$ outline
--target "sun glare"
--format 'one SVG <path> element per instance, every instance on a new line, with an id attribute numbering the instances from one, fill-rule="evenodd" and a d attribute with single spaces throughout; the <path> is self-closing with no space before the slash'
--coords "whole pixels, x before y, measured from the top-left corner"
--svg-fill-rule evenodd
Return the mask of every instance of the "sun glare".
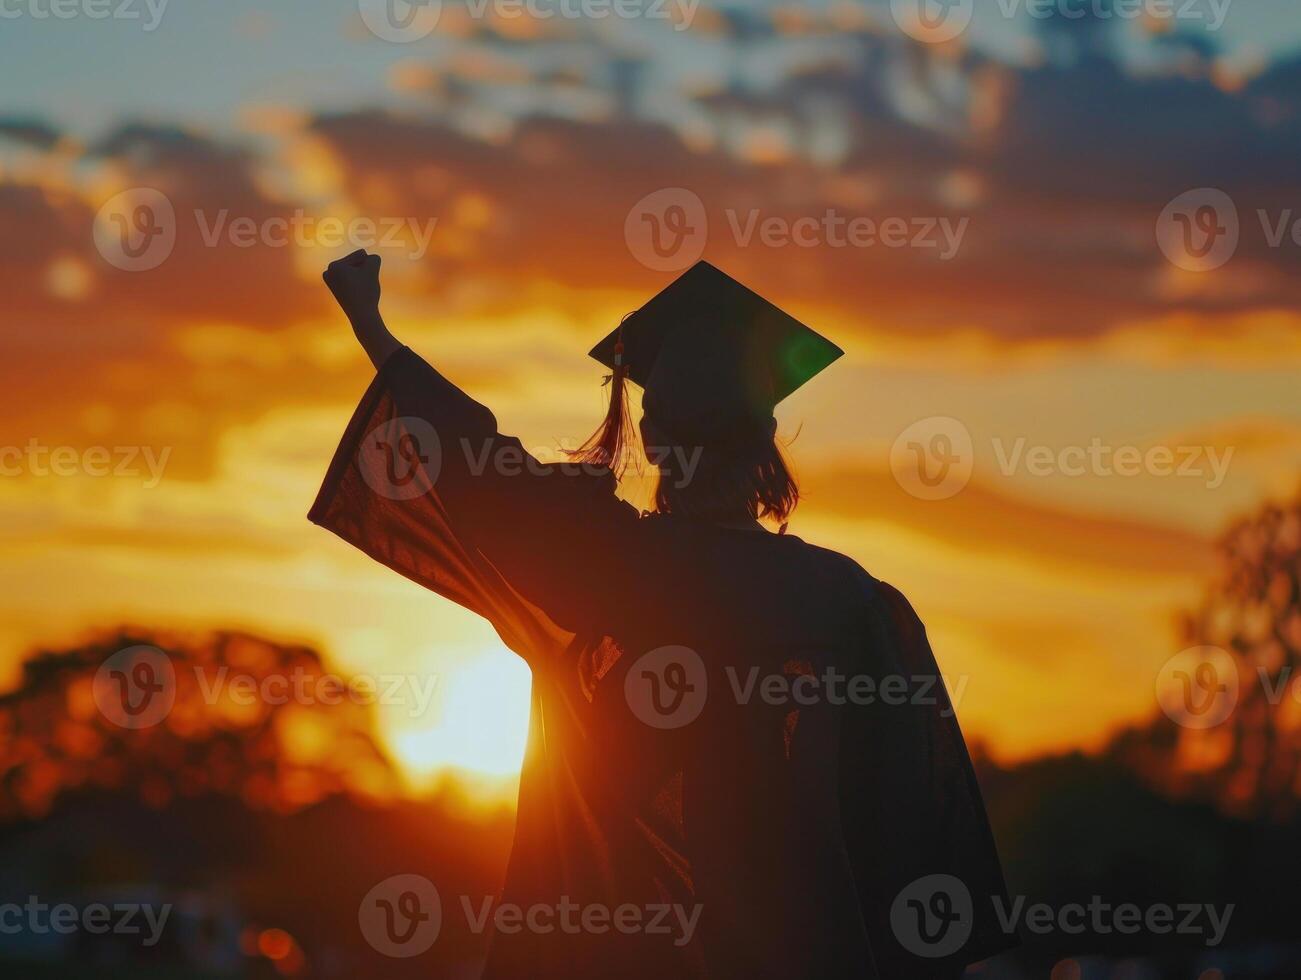
<path id="1" fill-rule="evenodd" d="M 531 679 L 529 671 L 522 661 L 504 649 L 482 650 L 446 678 L 439 696 L 422 717 L 414 718 L 393 733 L 392 744 L 402 768 L 414 783 L 424 783 L 450 769 L 462 769 L 489 776 L 512 776 L 519 771 L 527 738 Z"/>

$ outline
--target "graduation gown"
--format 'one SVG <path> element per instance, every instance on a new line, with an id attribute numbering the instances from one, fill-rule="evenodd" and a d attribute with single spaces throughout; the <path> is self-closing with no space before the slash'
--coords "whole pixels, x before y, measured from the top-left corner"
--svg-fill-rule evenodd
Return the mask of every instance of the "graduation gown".
<path id="1" fill-rule="evenodd" d="M 536 462 L 514 438 L 500 434 L 493 415 L 405 347 L 387 360 L 357 406 L 309 518 L 401 574 L 483 616 L 532 670 L 532 704 L 513 848 L 500 903 L 549 911 L 529 926 L 492 936 L 487 978 L 712 978 L 946 978 L 1012 943 L 993 914 L 992 899 L 1005 893 L 1000 867 L 967 751 L 921 624 L 904 597 L 845 557 L 786 535 L 723 528 L 666 515 L 640 515 L 616 496 L 613 478 Z M 920 945 L 910 917 L 934 913 L 957 919 L 960 947 Z M 863 685 L 894 677 L 931 691 L 905 699 L 865 695 Z M 915 895 L 929 881 L 947 883 L 969 897 Z M 856 696 L 845 682 L 833 693 L 827 678 L 860 678 Z"/>

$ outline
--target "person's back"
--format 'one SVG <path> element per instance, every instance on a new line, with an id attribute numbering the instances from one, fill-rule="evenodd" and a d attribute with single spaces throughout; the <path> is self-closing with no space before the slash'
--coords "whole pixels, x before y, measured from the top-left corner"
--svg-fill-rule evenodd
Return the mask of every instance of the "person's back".
<path id="1" fill-rule="evenodd" d="M 578 454 L 579 467 L 541 464 L 497 428 L 496 417 L 390 336 L 378 315 L 377 259 L 350 255 L 326 275 L 379 372 L 349 425 L 310 517 L 397 571 L 485 617 L 533 670 L 533 702 L 513 849 L 501 900 L 520 909 L 577 913 L 578 926 L 534 923 L 495 934 L 485 978 L 726 978 L 947 977 L 1012 941 L 993 923 L 988 899 L 1003 893 L 1001 875 L 969 759 L 920 622 L 902 596 L 846 558 L 783 533 L 799 492 L 775 441 L 774 404 L 841 354 L 838 349 L 703 262 L 636 313 L 592 353 L 613 368 L 611 407 L 604 426 Z M 642 440 L 658 474 L 654 515 L 640 515 L 616 496 L 616 476 L 630 433 L 623 385 L 628 378 L 644 386 Z M 908 926 L 906 915 L 927 913 L 911 892 L 938 880 L 971 906 L 942 946 Z M 897 686 L 929 681 L 924 701 Z"/>
<path id="2" fill-rule="evenodd" d="M 658 594 L 638 618 L 645 632 L 633 649 L 654 650 L 672 639 L 697 655 L 707 681 L 707 700 L 681 753 L 685 850 L 702 913 L 700 930 L 712 977 L 866 976 L 870 955 L 841 827 L 838 762 L 844 679 L 873 670 L 862 661 L 863 572 L 850 560 L 786 535 L 726 528 L 665 516 L 644 518 L 645 534 L 658 540 L 648 575 L 658 578 Z"/>

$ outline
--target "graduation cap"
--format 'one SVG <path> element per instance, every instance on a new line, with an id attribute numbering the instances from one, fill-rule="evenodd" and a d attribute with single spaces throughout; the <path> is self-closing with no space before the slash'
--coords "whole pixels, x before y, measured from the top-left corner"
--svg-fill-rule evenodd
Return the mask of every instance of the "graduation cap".
<path id="1" fill-rule="evenodd" d="M 774 406 L 844 354 L 840 348 L 709 263 L 701 260 L 631 315 L 590 351 L 592 357 L 611 369 L 611 405 L 603 427 L 575 454 L 597 464 L 619 468 L 631 435 L 624 382 L 628 378 L 643 387 L 643 409 L 651 422 L 683 445 L 718 445 L 769 435 Z"/>

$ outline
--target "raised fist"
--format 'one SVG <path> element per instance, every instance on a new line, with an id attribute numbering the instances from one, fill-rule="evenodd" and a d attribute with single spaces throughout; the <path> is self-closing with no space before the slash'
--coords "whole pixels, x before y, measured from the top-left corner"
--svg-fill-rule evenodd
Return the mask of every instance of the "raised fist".
<path id="1" fill-rule="evenodd" d="M 355 324 L 377 315 L 380 296 L 379 272 L 381 261 L 379 256 L 359 249 L 331 263 L 323 273 L 323 279 L 346 316 Z"/>

